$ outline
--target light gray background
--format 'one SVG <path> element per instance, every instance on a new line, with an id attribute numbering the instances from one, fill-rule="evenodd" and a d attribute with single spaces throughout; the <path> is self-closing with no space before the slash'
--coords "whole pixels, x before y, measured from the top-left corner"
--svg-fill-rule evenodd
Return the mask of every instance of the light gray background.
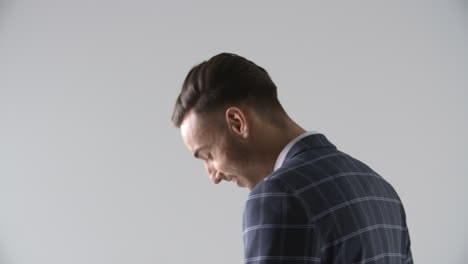
<path id="1" fill-rule="evenodd" d="M 387 179 L 397 190 L 405 204 L 415 263 L 466 263 L 468 242 L 467 149 L 468 25 L 466 1 L 245 1 L 162 2 L 154 1 L 3 1 L 0 7 L 0 264 L 125 263 L 242 263 L 243 255 L 241 231 L 242 210 L 249 191 L 231 183 L 211 184 L 201 162 L 193 158 L 183 143 L 178 129 L 172 127 L 170 116 L 184 77 L 192 66 L 220 52 L 235 52 L 266 68 L 277 85 L 280 100 L 291 117 L 306 129 L 321 131 L 341 150 L 361 159 Z"/>

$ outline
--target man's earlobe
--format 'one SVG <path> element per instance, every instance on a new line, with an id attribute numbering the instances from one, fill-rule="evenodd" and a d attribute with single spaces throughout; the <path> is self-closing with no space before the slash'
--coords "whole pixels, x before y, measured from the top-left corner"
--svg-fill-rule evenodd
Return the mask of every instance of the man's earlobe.
<path id="1" fill-rule="evenodd" d="M 245 116 L 239 108 L 235 107 L 230 107 L 226 112 L 226 120 L 230 129 L 232 129 L 235 133 L 240 135 L 244 138 L 247 138 L 248 134 L 248 126 L 247 121 Z"/>

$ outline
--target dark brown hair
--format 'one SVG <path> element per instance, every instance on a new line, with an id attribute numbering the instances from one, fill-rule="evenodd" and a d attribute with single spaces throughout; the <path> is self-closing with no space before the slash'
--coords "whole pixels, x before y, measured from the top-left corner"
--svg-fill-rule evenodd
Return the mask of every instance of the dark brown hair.
<path id="1" fill-rule="evenodd" d="M 268 113 L 268 115 L 276 113 L 285 113 L 277 97 L 277 88 L 267 73 L 263 68 L 248 60 L 238 55 L 230 53 L 221 53 L 193 67 L 187 75 L 183 83 L 181 91 L 177 99 L 172 117 L 172 121 L 176 127 L 180 126 L 187 112 L 193 108 L 197 114 L 208 113 L 227 106 L 234 103 L 244 103 L 258 111 Z M 274 118 L 268 116 L 273 122 Z"/>

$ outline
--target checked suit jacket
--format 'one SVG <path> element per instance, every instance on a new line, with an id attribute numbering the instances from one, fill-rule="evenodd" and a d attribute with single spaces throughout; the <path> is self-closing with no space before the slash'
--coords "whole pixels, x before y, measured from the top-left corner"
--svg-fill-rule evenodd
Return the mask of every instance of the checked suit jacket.
<path id="1" fill-rule="evenodd" d="M 405 213 L 401 200 L 392 186 L 376 172 L 362 162 L 339 150 L 321 132 L 304 137 L 295 143 L 288 152 L 281 166 L 260 182 L 251 190 L 245 203 L 242 222 L 245 264 L 283 264 L 328 263 L 338 264 L 367 263 L 371 264 L 382 263 L 413 263 L 410 245 L 410 240 Z"/>

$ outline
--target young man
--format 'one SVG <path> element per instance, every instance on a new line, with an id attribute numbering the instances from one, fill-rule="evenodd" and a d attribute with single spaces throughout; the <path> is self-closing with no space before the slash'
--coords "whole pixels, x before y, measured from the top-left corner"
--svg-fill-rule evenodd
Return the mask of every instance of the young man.
<path id="1" fill-rule="evenodd" d="M 277 99 L 277 88 L 265 70 L 249 60 L 235 54 L 221 53 L 195 66 L 189 71 L 176 102 L 172 120 L 180 130 L 184 143 L 197 159 L 201 159 L 212 182 L 216 184 L 223 180 L 236 182 L 238 186 L 248 188 L 250 192 L 246 202 L 243 217 L 244 263 L 272 264 L 319 263 L 413 263 L 410 246 L 410 240 L 403 205 L 397 194 L 390 184 L 364 163 L 339 150 L 321 133 L 304 129 L 289 117 Z"/>

